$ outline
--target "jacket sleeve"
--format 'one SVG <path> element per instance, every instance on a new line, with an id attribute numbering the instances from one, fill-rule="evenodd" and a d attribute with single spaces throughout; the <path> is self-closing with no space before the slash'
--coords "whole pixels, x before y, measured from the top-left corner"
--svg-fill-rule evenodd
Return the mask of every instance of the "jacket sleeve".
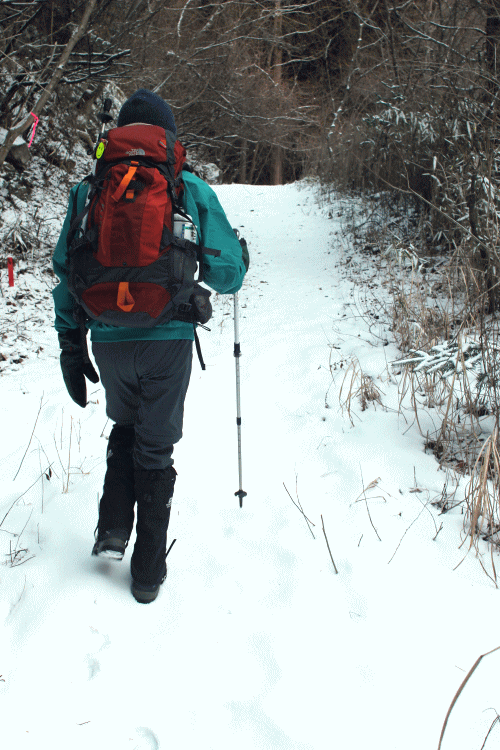
<path id="1" fill-rule="evenodd" d="M 63 332 L 69 329 L 79 327 L 73 316 L 75 301 L 68 290 L 67 283 L 66 257 L 67 253 L 66 239 L 70 228 L 73 204 L 73 200 L 77 200 L 77 210 L 79 211 L 83 209 L 85 201 L 85 190 L 80 188 L 81 184 L 71 189 L 67 212 L 56 247 L 53 254 L 53 268 L 55 273 L 59 280 L 58 285 L 52 290 L 55 312 L 55 327 L 57 332 Z"/>
<path id="2" fill-rule="evenodd" d="M 201 242 L 205 247 L 221 250 L 221 255 L 217 257 L 206 255 L 204 265 L 204 282 L 217 292 L 224 294 L 233 294 L 239 291 L 242 285 L 246 270 L 242 258 L 242 250 L 238 240 L 215 193 L 210 186 L 194 175 L 183 172 L 183 178 L 185 187 L 184 200 L 185 210 L 192 218 L 197 226 L 201 238 Z"/>

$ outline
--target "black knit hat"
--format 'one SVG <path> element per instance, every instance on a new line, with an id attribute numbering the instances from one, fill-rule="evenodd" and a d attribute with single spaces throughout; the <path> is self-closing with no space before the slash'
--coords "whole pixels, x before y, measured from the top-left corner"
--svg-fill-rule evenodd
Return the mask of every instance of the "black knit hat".
<path id="1" fill-rule="evenodd" d="M 124 103 L 120 111 L 117 122 L 117 127 L 121 127 L 132 123 L 145 123 L 159 126 L 170 131 L 175 135 L 177 131 L 173 114 L 171 109 L 167 103 L 156 94 L 145 89 L 139 89 Z"/>

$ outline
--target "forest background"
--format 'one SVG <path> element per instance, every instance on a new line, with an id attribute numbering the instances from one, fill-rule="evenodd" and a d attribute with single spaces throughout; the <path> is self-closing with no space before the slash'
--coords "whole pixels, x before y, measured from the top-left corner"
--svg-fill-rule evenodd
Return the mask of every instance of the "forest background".
<path id="1" fill-rule="evenodd" d="M 472 283 L 489 313 L 498 305 L 497 208 L 497 139 L 500 0 L 225 0 L 215 3 L 208 0 L 32 0 L 0 0 L 1 70 L 0 126 L 8 130 L 0 155 L 1 168 L 16 136 L 29 132 L 34 116 L 47 116 L 62 108 L 74 123 L 76 116 L 90 121 L 79 135 L 89 146 L 97 128 L 93 106 L 113 81 L 127 94 L 142 86 L 153 90 L 173 105 L 181 141 L 201 159 L 218 164 L 222 182 L 279 184 L 313 174 L 344 189 L 380 188 L 412 197 L 422 212 L 421 237 L 432 252 L 459 250 Z"/>
<path id="2" fill-rule="evenodd" d="M 313 176 L 322 186 L 325 201 L 334 190 L 353 197 L 371 196 L 371 207 L 353 213 L 351 228 L 361 252 L 387 254 L 409 262 L 411 276 L 391 278 L 393 333 L 406 358 L 401 367 L 408 373 L 415 407 L 441 408 L 440 422 L 427 444 L 440 461 L 472 475 L 468 528 L 499 547 L 500 529 L 498 514 L 500 371 L 497 318 L 500 301 L 498 150 L 500 0 L 108 0 L 0 0 L 0 133 L 0 202 L 4 213 L 19 200 L 27 202 L 40 181 L 67 180 L 68 186 L 80 178 L 81 155 L 91 156 L 100 122 L 96 115 L 106 95 L 118 100 L 142 86 L 155 91 L 172 105 L 178 127 L 178 136 L 198 164 L 215 163 L 222 183 L 279 184 Z M 8 254 L 24 256 L 44 247 L 38 228 L 12 228 L 2 233 L 1 265 L 5 267 Z M 27 147 L 36 117 L 41 119 L 32 148 Z"/>

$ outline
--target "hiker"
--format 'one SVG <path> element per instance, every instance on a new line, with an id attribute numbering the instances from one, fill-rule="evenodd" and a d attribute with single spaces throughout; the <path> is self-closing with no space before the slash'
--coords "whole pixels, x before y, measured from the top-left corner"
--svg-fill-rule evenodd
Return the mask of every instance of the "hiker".
<path id="1" fill-rule="evenodd" d="M 136 540 L 131 560 L 132 592 L 137 602 L 153 602 L 166 575 L 167 531 L 176 475 L 173 463 L 173 447 L 182 437 L 183 409 L 190 376 L 196 325 L 191 318 L 168 319 L 170 313 L 161 312 L 157 325 L 150 324 L 157 312 L 138 312 L 134 319 L 149 321 L 131 328 L 123 320 L 132 320 L 142 287 L 166 297 L 165 289 L 154 283 L 145 284 L 129 282 L 95 284 L 92 300 L 88 288 L 79 298 L 88 302 L 77 304 L 75 290 L 80 277 L 69 270 L 74 262 L 95 263 L 90 252 L 84 255 L 69 237 L 87 221 L 88 237 L 99 235 L 99 254 L 109 251 L 103 246 L 119 238 L 114 254 L 123 252 L 125 260 L 107 269 L 108 279 L 129 264 L 134 233 L 115 222 L 111 229 L 97 218 L 106 200 L 98 201 L 85 210 L 88 189 L 85 181 L 71 189 L 67 215 L 53 257 L 53 265 L 60 284 L 53 290 L 62 374 L 70 397 L 81 407 L 87 406 L 86 376 L 93 384 L 99 380 L 86 351 L 86 333 L 89 328 L 92 350 L 105 391 L 107 416 L 114 424 L 109 437 L 105 478 L 92 555 L 122 560 L 133 527 L 135 504 L 137 508 Z M 96 150 L 96 158 L 103 152 L 103 161 L 121 143 L 127 143 L 129 158 L 119 165 L 121 182 L 113 195 L 112 211 L 134 211 L 146 180 L 163 180 L 166 167 L 142 166 L 141 155 L 165 147 L 175 163 L 175 192 L 170 181 L 168 191 L 173 203 L 180 199 L 182 211 L 192 219 L 203 254 L 201 262 L 205 283 L 218 293 L 233 294 L 239 291 L 249 263 L 247 246 L 241 246 L 212 188 L 184 166 L 187 152 L 176 138 L 176 126 L 171 107 L 156 94 L 141 88 L 122 105 L 116 127 L 105 134 Z M 157 231 L 163 243 L 165 236 L 175 243 L 160 257 L 173 257 L 171 263 L 189 266 L 188 253 L 194 246 L 191 241 L 175 240 L 167 227 L 142 226 L 141 232 Z M 119 289 L 100 318 L 96 307 L 108 288 Z M 132 272 L 154 273 L 155 264 L 148 266 L 141 261 Z M 145 310 L 158 299 L 149 291 L 141 297 Z M 209 292 L 198 287 L 202 309 L 207 303 Z M 163 187 L 152 199 L 166 201 Z M 106 180 L 95 181 L 104 195 Z M 191 308 L 191 304 L 178 305 L 178 311 Z M 87 313 L 82 330 L 82 305 Z M 184 243 L 186 250 L 177 247 L 176 242 Z"/>

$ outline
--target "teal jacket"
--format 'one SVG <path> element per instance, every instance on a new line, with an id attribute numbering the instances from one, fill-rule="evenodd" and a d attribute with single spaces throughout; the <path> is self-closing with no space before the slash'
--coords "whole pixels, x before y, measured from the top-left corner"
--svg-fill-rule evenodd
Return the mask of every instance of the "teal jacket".
<path id="1" fill-rule="evenodd" d="M 220 257 L 205 256 L 204 269 L 204 283 L 215 291 L 224 294 L 235 294 L 241 287 L 245 273 L 241 247 L 218 199 L 211 187 L 190 172 L 183 171 L 182 176 L 184 183 L 183 208 L 193 219 L 203 246 L 218 249 L 221 253 Z M 83 210 L 87 191 L 84 182 L 71 189 L 67 214 L 53 256 L 53 268 L 60 282 L 52 291 L 55 308 L 55 328 L 59 333 L 71 328 L 77 328 L 78 324 L 73 316 L 75 301 L 67 288 L 66 256 L 67 252 L 66 239 L 70 225 L 72 204 L 77 194 L 77 211 Z M 120 327 L 107 325 L 92 320 L 87 323 L 93 341 L 105 342 L 135 340 L 153 340 L 194 339 L 193 324 L 175 321 L 145 329 Z"/>

